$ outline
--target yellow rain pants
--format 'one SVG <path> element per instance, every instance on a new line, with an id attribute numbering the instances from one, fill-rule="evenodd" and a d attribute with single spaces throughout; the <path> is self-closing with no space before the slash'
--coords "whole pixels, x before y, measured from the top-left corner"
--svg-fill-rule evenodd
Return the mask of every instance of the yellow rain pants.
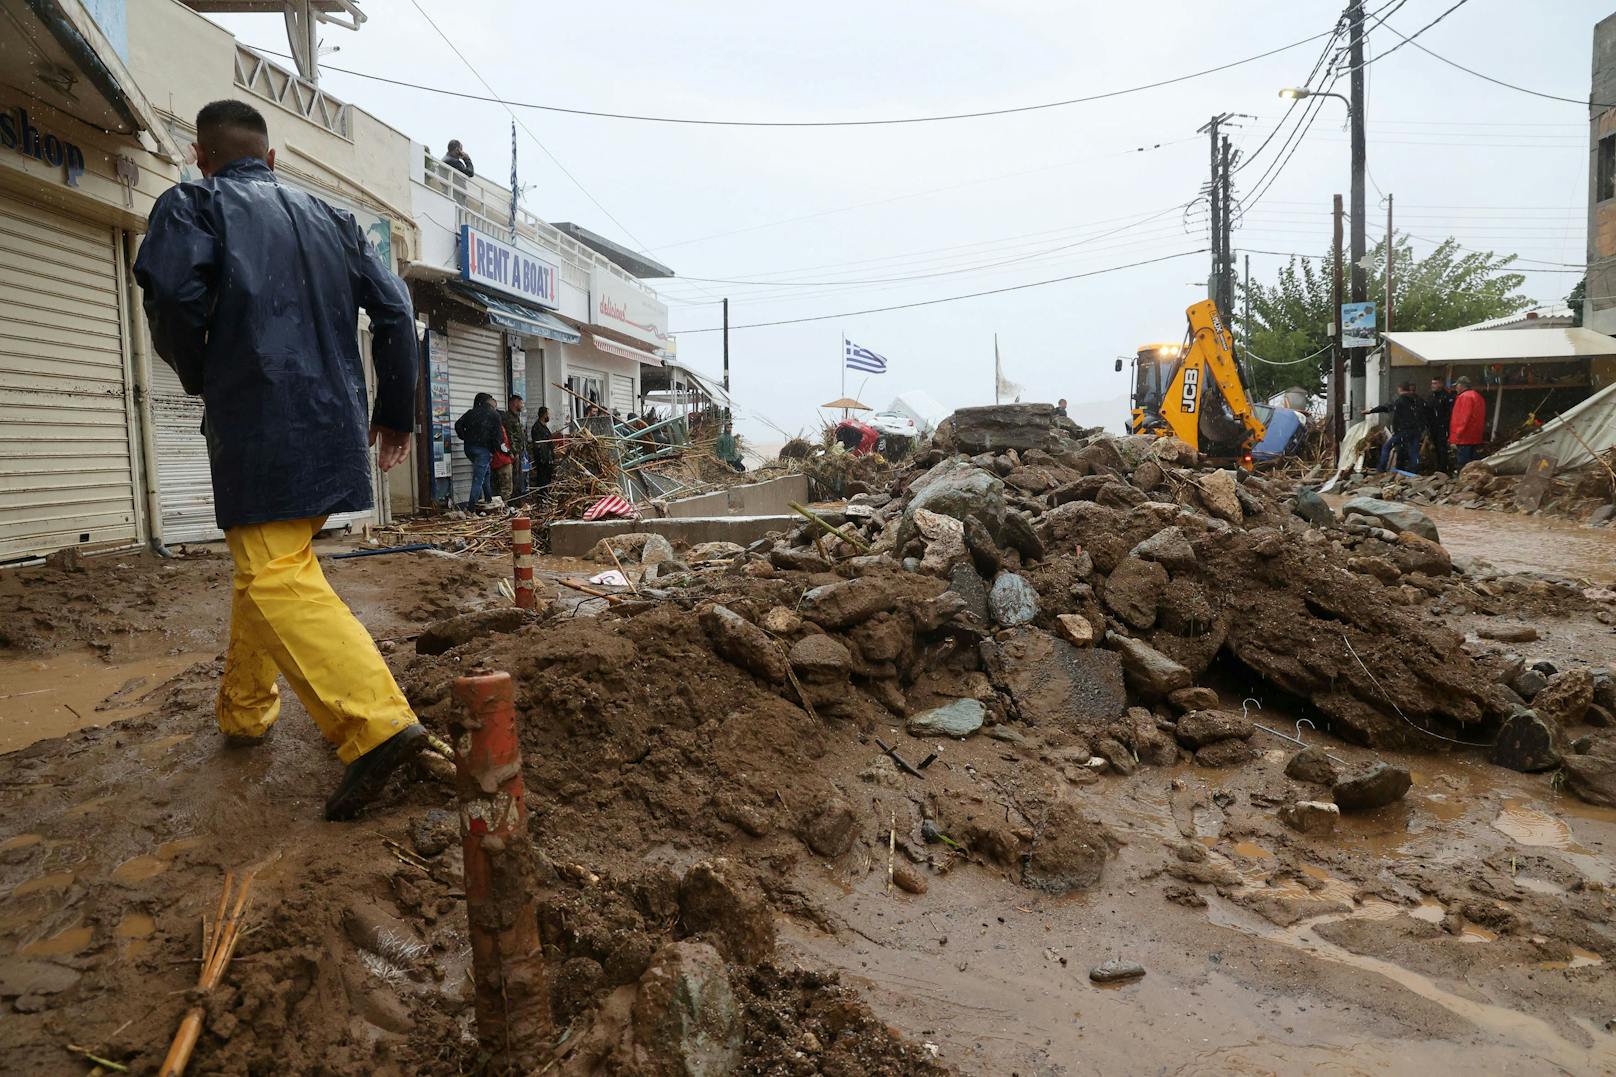
<path id="1" fill-rule="evenodd" d="M 279 716 L 280 703 L 276 674 L 283 674 L 343 763 L 348 764 L 417 720 L 369 634 L 327 583 L 310 544 L 324 523 L 324 516 L 235 527 L 225 532 L 234 563 L 231 636 L 217 703 L 218 726 L 227 734 L 261 737 Z"/>

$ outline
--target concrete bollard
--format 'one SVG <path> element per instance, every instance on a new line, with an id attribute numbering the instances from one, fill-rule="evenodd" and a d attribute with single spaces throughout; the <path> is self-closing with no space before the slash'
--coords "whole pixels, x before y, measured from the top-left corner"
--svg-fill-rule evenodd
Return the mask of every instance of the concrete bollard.
<path id="1" fill-rule="evenodd" d="M 537 603 L 534 582 L 534 555 L 531 519 L 524 514 L 513 518 L 511 527 L 514 570 L 515 601 L 518 608 L 527 609 L 537 609 Z"/>
<path id="2" fill-rule="evenodd" d="M 536 916 L 534 853 L 528 833 L 512 682 L 508 673 L 478 669 L 454 681 L 454 694 L 462 712 L 453 730 L 464 862 L 464 879 L 473 961 L 475 1013 L 480 1041 L 501 1067 L 531 1064 L 553 1039 L 549 976 L 543 957 Z"/>

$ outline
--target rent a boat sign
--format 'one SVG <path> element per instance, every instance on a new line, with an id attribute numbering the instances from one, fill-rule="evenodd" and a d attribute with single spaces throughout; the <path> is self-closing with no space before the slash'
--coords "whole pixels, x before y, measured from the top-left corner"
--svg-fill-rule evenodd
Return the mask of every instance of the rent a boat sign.
<path id="1" fill-rule="evenodd" d="M 555 264 L 483 233 L 469 225 L 462 225 L 460 231 L 459 266 L 463 280 L 548 308 L 559 308 L 559 270 Z"/>

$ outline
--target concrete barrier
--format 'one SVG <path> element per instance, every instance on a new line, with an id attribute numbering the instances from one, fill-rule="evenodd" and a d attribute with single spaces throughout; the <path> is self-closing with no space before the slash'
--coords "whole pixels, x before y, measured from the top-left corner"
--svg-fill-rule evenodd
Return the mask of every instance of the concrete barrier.
<path id="1" fill-rule="evenodd" d="M 667 502 L 662 507 L 661 515 L 670 518 L 783 515 L 789 513 L 789 502 L 808 503 L 808 476 L 797 473 Z"/>
<path id="2" fill-rule="evenodd" d="M 620 534 L 642 532 L 662 535 L 671 542 L 691 545 L 712 541 L 729 541 L 745 545 L 771 532 L 789 530 L 803 521 L 795 515 L 761 515 L 757 516 L 723 516 L 586 521 L 556 521 L 549 524 L 550 553 L 556 556 L 579 557 L 586 553 L 602 538 Z"/>

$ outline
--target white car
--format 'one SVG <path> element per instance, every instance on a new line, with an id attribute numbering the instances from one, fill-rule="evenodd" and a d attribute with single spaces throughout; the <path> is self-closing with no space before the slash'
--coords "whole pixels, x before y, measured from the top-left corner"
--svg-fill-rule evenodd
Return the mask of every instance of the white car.
<path id="1" fill-rule="evenodd" d="M 882 435 L 890 437 L 894 436 L 914 439 L 920 434 L 914 420 L 897 412 L 886 412 L 877 412 L 864 421 Z"/>

